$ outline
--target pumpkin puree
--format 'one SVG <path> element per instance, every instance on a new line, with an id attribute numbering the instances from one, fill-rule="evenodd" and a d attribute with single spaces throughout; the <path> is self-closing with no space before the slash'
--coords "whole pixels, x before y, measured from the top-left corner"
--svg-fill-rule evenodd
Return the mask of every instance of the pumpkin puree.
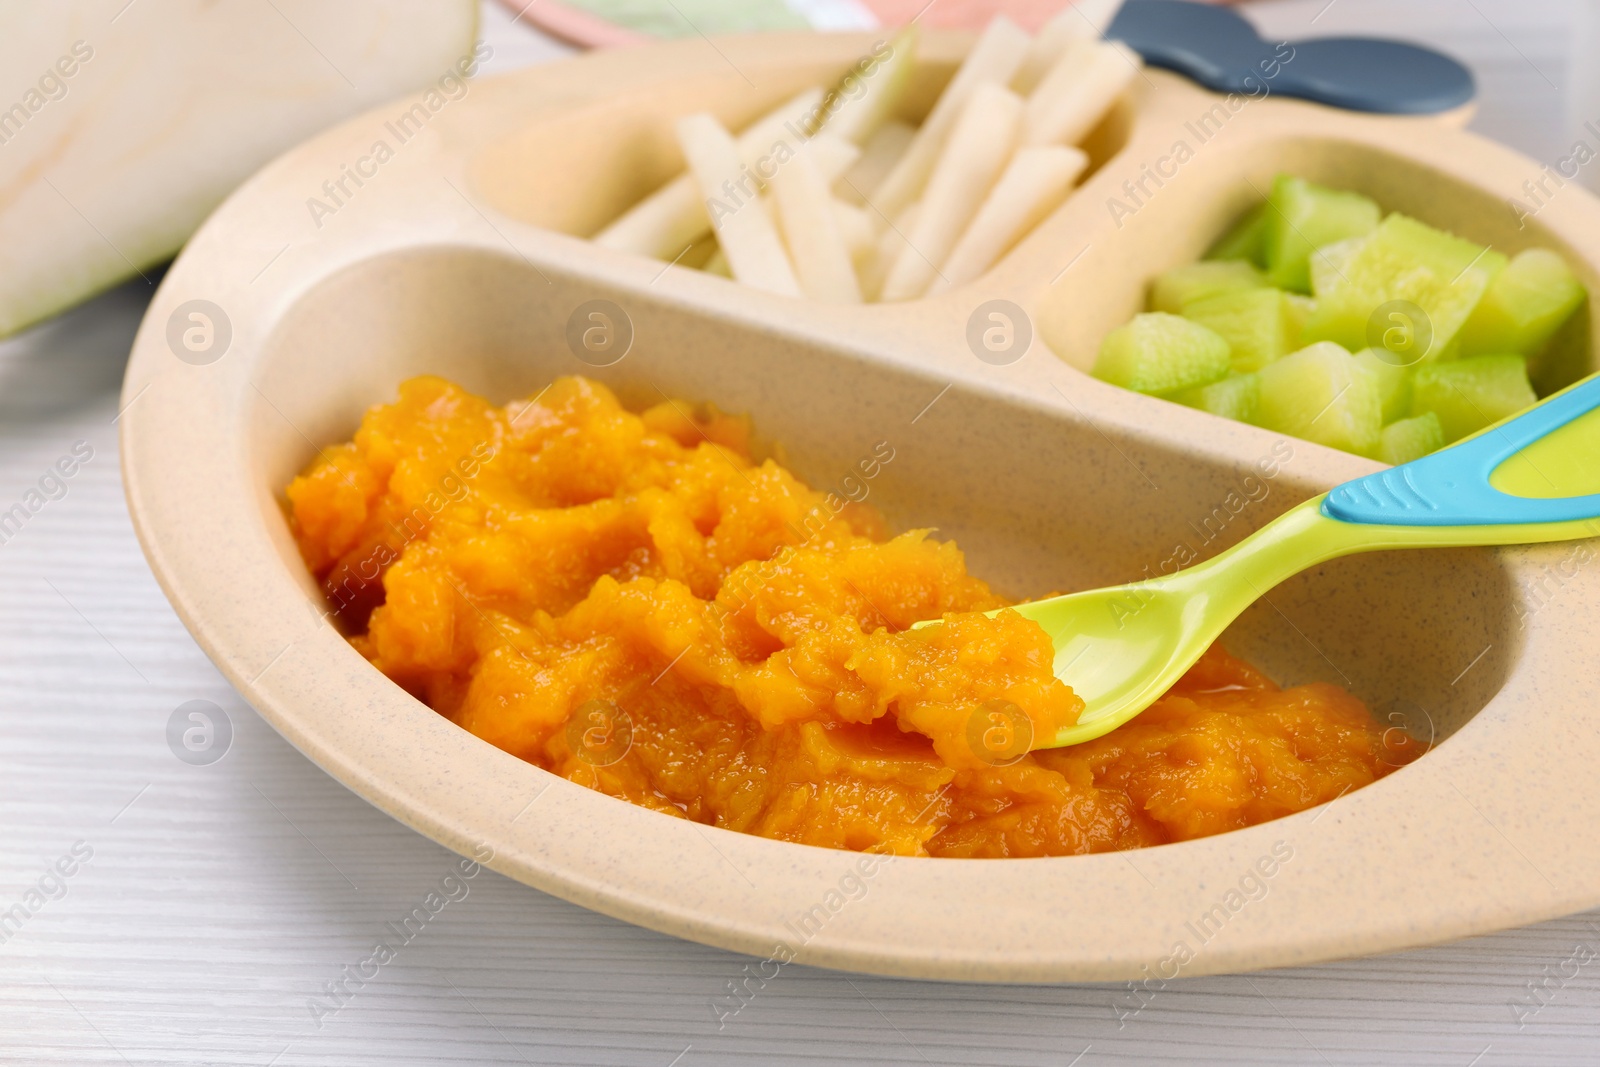
<path id="1" fill-rule="evenodd" d="M 1150 710 L 1096 742 L 1024 755 L 1028 730 L 1041 738 L 1074 721 L 1082 703 L 1051 673 L 1052 649 L 1041 628 L 1013 613 L 977 614 L 1008 603 L 967 572 L 961 551 L 918 530 L 890 537 L 874 510 L 807 487 L 775 461 L 753 462 L 747 421 L 670 400 L 633 415 L 604 386 L 575 376 L 558 380 L 536 398 L 499 408 L 437 377 L 404 382 L 397 402 L 370 409 L 352 442 L 327 449 L 287 490 L 296 538 L 356 648 L 386 675 L 460 726 L 502 749 L 583 785 L 668 814 L 768 837 L 838 848 L 967 858 L 1060 855 L 1138 847 L 1218 833 L 1303 810 L 1373 781 L 1418 755 L 1420 746 L 1397 730 L 1384 731 L 1357 698 L 1324 683 L 1284 689 L 1216 647 Z M 867 478 L 894 457 L 886 442 L 859 466 Z M 911 632 L 912 622 L 942 617 L 945 626 Z"/>

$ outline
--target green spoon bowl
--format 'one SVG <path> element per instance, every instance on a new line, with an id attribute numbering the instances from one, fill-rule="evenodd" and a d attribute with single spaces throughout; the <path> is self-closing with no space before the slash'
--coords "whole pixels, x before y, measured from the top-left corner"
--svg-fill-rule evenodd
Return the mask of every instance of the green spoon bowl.
<path id="1" fill-rule="evenodd" d="M 1580 382 L 1513 417 L 1421 459 L 1349 482 L 1299 505 L 1224 552 L 1184 571 L 1136 583 L 1053 597 L 1007 608 L 1042 625 L 1055 647 L 1054 671 L 1086 703 L 1077 723 L 1035 740 L 1034 748 L 1055 748 L 1092 740 L 1131 720 L 1163 695 L 1245 609 L 1285 579 L 1312 566 L 1346 555 L 1389 549 L 1517 545 L 1600 536 L 1600 374 Z"/>

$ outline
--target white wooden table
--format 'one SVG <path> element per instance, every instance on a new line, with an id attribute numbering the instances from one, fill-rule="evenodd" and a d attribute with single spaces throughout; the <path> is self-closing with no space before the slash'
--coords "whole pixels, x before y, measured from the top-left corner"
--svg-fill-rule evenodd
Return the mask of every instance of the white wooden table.
<path id="1" fill-rule="evenodd" d="M 123 358 L 146 296 L 141 283 L 0 347 L 0 512 L 19 499 L 80 440 L 94 455 L 0 552 L 0 913 L 29 899 L 39 904 L 18 930 L 0 929 L 0 1062 L 331 1065 L 440 1063 L 693 1065 L 752 1063 L 1012 1064 L 1199 1063 L 1593 1064 L 1600 1061 L 1600 962 L 1564 962 L 1600 954 L 1600 912 L 1435 949 L 1293 970 L 1180 981 L 1142 1003 L 1115 986 L 993 987 L 906 982 L 791 968 L 720 1031 L 710 1006 L 746 961 L 599 917 L 487 872 L 336 1010 L 317 1018 L 311 1007 L 381 936 L 440 882 L 454 857 L 351 796 L 274 734 L 223 682 L 171 613 L 134 542 L 121 495 L 114 421 Z M 1271 35 L 1376 31 L 1434 41 L 1474 64 L 1483 84 L 1479 128 L 1545 160 L 1572 140 L 1562 104 L 1575 0 L 1270 0 L 1250 10 Z M 189 699 L 214 700 L 231 716 L 232 749 L 214 766 L 188 766 L 166 744 L 168 716 Z M 491 71 L 560 52 L 487 7 L 484 30 L 497 49 Z M 1511 1003 L 1542 1004 L 1519 1025 Z M 63 856 L 71 877 L 45 876 Z"/>

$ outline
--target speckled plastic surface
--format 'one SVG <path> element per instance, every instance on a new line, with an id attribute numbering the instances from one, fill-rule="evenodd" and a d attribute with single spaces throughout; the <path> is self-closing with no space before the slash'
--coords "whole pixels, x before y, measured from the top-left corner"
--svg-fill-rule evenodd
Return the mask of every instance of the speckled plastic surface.
<path id="1" fill-rule="evenodd" d="M 391 126 L 411 103 L 386 105 L 300 146 L 250 180 L 208 221 L 167 275 L 136 340 L 120 417 L 131 516 L 157 578 L 199 643 L 260 714 L 331 774 L 396 818 L 464 854 L 489 846 L 494 869 L 566 899 L 665 932 L 775 959 L 893 974 L 1002 981 L 1117 980 L 1278 966 L 1391 950 L 1534 921 L 1600 904 L 1600 796 L 1592 664 L 1600 650 L 1600 580 L 1581 546 L 1378 554 L 1326 564 L 1285 583 L 1232 627 L 1226 642 L 1285 682 L 1332 679 L 1371 700 L 1380 716 L 1438 743 L 1420 762 L 1330 805 L 1241 832 L 1131 853 L 1025 861 L 877 860 L 854 893 L 861 856 L 759 839 L 661 816 L 555 778 L 455 728 L 373 670 L 328 623 L 282 518 L 281 487 L 322 445 L 348 438 L 362 412 L 413 373 L 440 372 L 500 400 L 533 392 L 555 374 L 589 373 L 641 404 L 667 393 L 750 413 L 803 476 L 832 484 L 877 440 L 897 450 L 870 496 L 898 527 L 932 526 L 967 549 L 973 569 L 1016 597 L 1126 580 L 1208 556 L 1299 501 L 1378 467 L 1374 463 L 1110 387 L 1084 374 L 1102 335 L 1138 308 L 1151 275 L 1197 256 L 1283 169 L 1366 192 L 1385 204 L 1512 252 L 1535 244 L 1558 248 L 1592 290 L 1600 281 L 1600 204 L 1571 186 L 1520 229 L 1504 201 L 1538 165 L 1437 121 L 1357 116 L 1270 98 L 1230 105 L 1160 71 L 1140 80 L 1130 104 L 1095 136 L 1096 174 L 988 276 L 925 303 L 839 308 L 763 295 L 713 276 L 598 250 L 580 237 L 675 169 L 670 117 L 706 106 L 738 124 L 807 84 L 824 82 L 867 48 L 869 37 L 719 40 L 726 64 L 698 40 L 591 56 L 472 85 L 399 144 Z M 592 299 L 615 301 L 633 323 L 632 349 L 606 368 L 579 361 L 565 341 L 569 316 Z M 967 339 L 969 320 L 994 299 L 1015 303 L 1032 323 L 1032 346 L 1008 364 L 977 358 Z M 1549 374 L 1571 379 L 1590 362 L 1586 320 Z M 229 327 L 185 350 L 183 333 L 197 307 Z M 948 71 L 967 39 L 933 35 L 925 49 Z M 366 175 L 333 205 L 324 189 L 349 167 Z M 942 69 L 933 63 L 911 106 L 926 102 Z"/>

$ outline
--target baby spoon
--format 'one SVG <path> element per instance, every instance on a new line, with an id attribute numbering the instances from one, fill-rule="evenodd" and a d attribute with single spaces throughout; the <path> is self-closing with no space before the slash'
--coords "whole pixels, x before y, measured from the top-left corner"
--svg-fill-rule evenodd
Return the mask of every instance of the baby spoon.
<path id="1" fill-rule="evenodd" d="M 1600 410 L 1600 375 L 1593 375 L 1511 418 L 1421 459 L 1356 479 L 1297 506 L 1226 551 L 1187 570 L 1141 582 L 1023 603 L 1012 609 L 1042 625 L 1056 649 L 1054 672 L 1086 702 L 1078 723 L 1034 742 L 1034 748 L 1062 747 L 1094 739 L 1129 721 L 1165 693 L 1248 606 L 1283 580 L 1307 568 L 1341 556 L 1385 549 L 1528 544 L 1600 536 Z"/>
<path id="2" fill-rule="evenodd" d="M 1105 32 L 1106 38 L 1123 41 L 1150 64 L 1184 74 L 1213 91 L 1255 97 L 1270 94 L 1297 97 L 1352 110 L 1392 114 L 1436 114 L 1470 103 L 1476 89 L 1471 72 L 1459 62 L 1432 49 L 1399 41 L 1359 37 L 1327 37 L 1276 43 L 1264 41 L 1247 20 L 1231 9 L 1181 0 L 1125 0 Z"/>

